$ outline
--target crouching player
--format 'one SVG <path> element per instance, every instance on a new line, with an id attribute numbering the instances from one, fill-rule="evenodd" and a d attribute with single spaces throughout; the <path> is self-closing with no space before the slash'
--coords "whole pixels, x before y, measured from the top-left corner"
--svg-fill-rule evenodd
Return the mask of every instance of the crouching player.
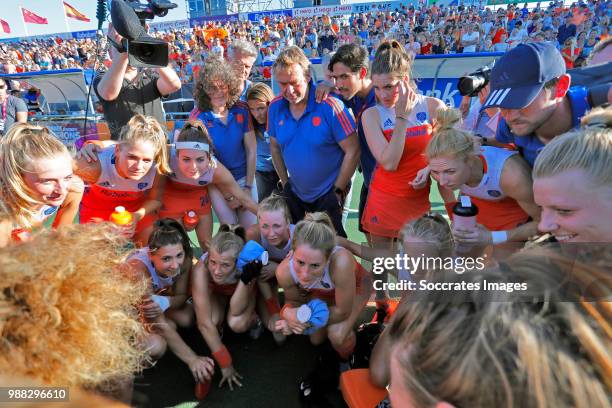
<path id="1" fill-rule="evenodd" d="M 292 240 L 292 252 L 281 263 L 275 273 L 279 284 L 285 291 L 285 305 L 281 311 L 281 320 L 277 324 L 284 334 L 310 334 L 311 343 L 315 345 L 321 344 L 328 339 L 342 361 L 347 361 L 355 348 L 356 338 L 353 328 L 372 291 L 370 275 L 355 260 L 348 250 L 336 246 L 335 233 L 330 218 L 324 213 L 306 214 L 305 219 L 296 225 Z M 316 298 L 326 303 L 329 314 L 324 325 L 322 320 L 308 321 L 298 315 L 299 307 L 307 303 L 317 309 L 319 302 L 312 303 Z M 317 318 L 317 311 L 312 309 L 312 317 Z"/>
<path id="2" fill-rule="evenodd" d="M 188 366 L 197 383 L 207 383 L 214 373 L 214 363 L 212 359 L 197 355 L 182 339 L 176 330 L 176 326 L 189 327 L 193 322 L 193 311 L 191 306 L 187 304 L 189 280 L 193 257 L 189 239 L 183 228 L 177 221 L 167 218 L 156 221 L 148 242 L 148 246 L 135 252 L 127 261 L 134 276 L 148 280 L 150 295 L 141 303 L 141 310 L 148 332 L 144 342 L 151 358 L 156 360 L 162 357 L 168 347 Z"/>

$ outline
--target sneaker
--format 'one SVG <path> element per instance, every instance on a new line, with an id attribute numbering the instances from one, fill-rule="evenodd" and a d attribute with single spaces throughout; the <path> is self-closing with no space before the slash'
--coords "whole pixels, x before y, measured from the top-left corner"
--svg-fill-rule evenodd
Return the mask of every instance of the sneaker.
<path id="1" fill-rule="evenodd" d="M 259 338 L 263 332 L 264 329 L 263 324 L 260 318 L 258 317 L 257 316 L 257 320 L 249 330 L 249 337 L 254 340 L 260 339 Z"/>

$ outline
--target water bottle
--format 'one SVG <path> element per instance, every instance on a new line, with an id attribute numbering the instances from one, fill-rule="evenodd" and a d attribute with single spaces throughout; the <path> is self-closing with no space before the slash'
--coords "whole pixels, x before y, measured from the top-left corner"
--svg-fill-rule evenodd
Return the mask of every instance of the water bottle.
<path id="1" fill-rule="evenodd" d="M 200 220 L 199 216 L 197 215 L 195 211 L 191 210 L 188 210 L 190 211 L 185 212 L 182 218 L 183 222 L 184 229 L 187 231 L 191 231 L 196 228 Z"/>
<path id="2" fill-rule="evenodd" d="M 114 211 L 110 216 L 110 221 L 119 226 L 125 226 L 131 224 L 133 220 L 133 215 L 122 206 L 117 206 Z"/>

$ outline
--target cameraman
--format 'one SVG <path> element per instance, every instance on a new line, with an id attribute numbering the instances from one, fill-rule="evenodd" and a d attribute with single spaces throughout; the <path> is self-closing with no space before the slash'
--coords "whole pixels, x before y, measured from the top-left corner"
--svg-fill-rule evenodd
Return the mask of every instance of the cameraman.
<path id="1" fill-rule="evenodd" d="M 138 70 L 128 64 L 128 52 L 120 52 L 117 48 L 121 43 L 123 37 L 109 24 L 108 38 L 110 43 L 109 52 L 112 64 L 109 70 L 97 76 L 94 81 L 94 89 L 101 102 L 104 112 L 104 117 L 108 124 L 112 139 L 117 141 L 121 128 L 136 114 L 140 114 L 155 117 L 162 125 L 166 124 L 161 98 L 179 90 L 181 86 L 181 82 L 175 71 L 169 66 L 161 68 Z"/>
<path id="2" fill-rule="evenodd" d="M 520 153 L 532 167 L 538 154 L 545 145 L 557 136 L 579 126 L 581 117 L 591 108 L 588 102 L 588 90 L 583 87 L 570 88 L 571 78 L 566 72 L 566 67 L 563 58 L 552 42 L 539 42 L 533 43 L 521 44 L 508 52 L 497 61 L 491 73 L 491 91 L 482 108 L 500 107 L 502 117 L 495 136 L 496 141 L 503 143 L 512 143 L 516 145 Z"/>

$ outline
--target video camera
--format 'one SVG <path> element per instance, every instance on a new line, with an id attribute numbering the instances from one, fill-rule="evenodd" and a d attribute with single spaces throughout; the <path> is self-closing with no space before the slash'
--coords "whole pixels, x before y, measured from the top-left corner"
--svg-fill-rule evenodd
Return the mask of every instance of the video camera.
<path id="1" fill-rule="evenodd" d="M 475 97 L 489 82 L 493 64 L 488 66 L 486 65 L 467 75 L 459 78 L 458 84 L 458 88 L 460 95 L 465 96 Z"/>
<path id="2" fill-rule="evenodd" d="M 145 29 L 145 22 L 152 19 L 156 16 L 162 17 L 168 14 L 169 10 L 178 6 L 167 0 L 148 0 L 146 5 L 137 0 L 112 0 L 111 7 L 111 20 L 115 29 L 124 39 L 120 45 L 109 37 L 109 42 L 120 52 L 127 52 L 130 65 L 134 67 L 162 67 L 168 65 L 168 45 L 165 41 L 157 39 L 148 35 Z"/>

